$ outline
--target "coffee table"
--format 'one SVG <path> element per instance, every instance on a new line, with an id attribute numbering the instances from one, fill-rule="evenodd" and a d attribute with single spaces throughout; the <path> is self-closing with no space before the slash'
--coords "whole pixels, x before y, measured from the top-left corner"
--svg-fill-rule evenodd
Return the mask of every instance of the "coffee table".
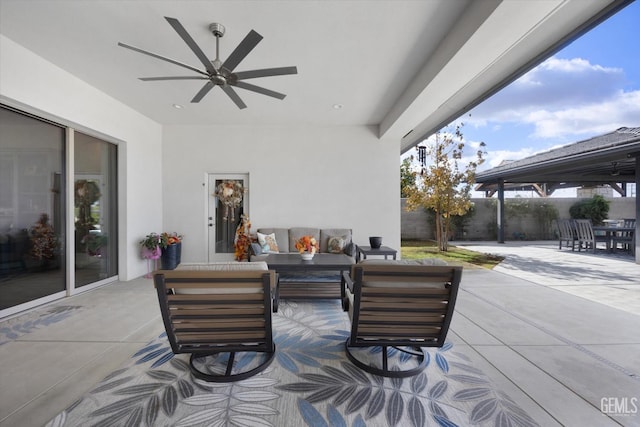
<path id="1" fill-rule="evenodd" d="M 343 289 L 339 289 L 342 272 L 350 270 L 355 261 L 352 257 L 342 254 L 317 253 L 311 261 L 304 261 L 299 254 L 293 253 L 269 254 L 265 260 L 270 270 L 275 270 L 278 274 L 275 303 L 277 309 L 277 302 L 280 297 L 287 298 L 313 299 L 342 298 Z M 335 272 L 335 280 L 312 282 L 302 280 L 289 280 L 281 282 L 280 277 L 284 274 L 297 272 L 307 273 L 326 272 Z"/>

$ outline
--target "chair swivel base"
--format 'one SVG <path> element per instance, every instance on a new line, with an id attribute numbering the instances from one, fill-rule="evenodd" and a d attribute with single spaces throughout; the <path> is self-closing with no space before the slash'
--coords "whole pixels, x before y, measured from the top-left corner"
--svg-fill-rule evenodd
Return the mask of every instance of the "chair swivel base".
<path id="1" fill-rule="evenodd" d="M 194 364 L 195 360 L 205 357 L 219 354 L 221 353 L 214 353 L 198 354 L 192 353 L 190 359 L 190 370 L 194 377 L 209 382 L 219 382 L 219 383 L 240 381 L 249 378 L 266 369 L 273 361 L 275 357 L 275 344 L 273 351 L 268 352 L 264 352 L 265 360 L 257 366 L 249 370 L 231 374 L 235 357 L 235 352 L 229 352 L 229 359 L 227 363 L 225 374 L 214 374 L 202 372 Z"/>
<path id="2" fill-rule="evenodd" d="M 398 350 L 416 357 L 418 364 L 417 366 L 411 369 L 401 370 L 392 370 L 388 369 L 388 359 L 387 346 L 382 346 L 382 369 L 366 364 L 355 357 L 355 355 L 351 352 L 348 339 L 345 343 L 345 348 L 347 356 L 351 362 L 359 368 L 374 375 L 392 378 L 402 378 L 415 376 L 426 368 L 428 360 L 424 351 L 421 347 L 415 346 L 411 347 L 416 353 L 407 351 L 394 347 Z"/>

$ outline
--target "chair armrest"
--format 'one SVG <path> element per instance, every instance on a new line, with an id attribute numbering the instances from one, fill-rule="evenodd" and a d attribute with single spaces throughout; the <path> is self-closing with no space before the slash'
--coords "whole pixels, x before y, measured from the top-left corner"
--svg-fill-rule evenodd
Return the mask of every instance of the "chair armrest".
<path id="1" fill-rule="evenodd" d="M 346 244 L 343 250 L 343 253 L 351 257 L 355 258 L 356 254 L 356 246 L 353 242 L 349 242 L 351 243 Z"/>
<path id="2" fill-rule="evenodd" d="M 279 273 L 275 272 L 275 285 L 271 290 L 272 311 L 273 313 L 277 313 L 278 312 L 279 304 L 279 277 L 280 279 Z"/>
<path id="3" fill-rule="evenodd" d="M 353 292 L 354 283 L 350 276 L 349 272 L 344 271 L 343 273 L 342 271 L 341 285 L 344 289 L 345 285 L 353 294 Z"/>
<path id="4" fill-rule="evenodd" d="M 353 292 L 354 283 L 350 276 L 349 272 L 343 270 L 341 277 L 341 283 L 340 287 L 342 308 L 345 312 L 349 310 L 349 300 L 346 294 L 346 289 L 348 288 L 352 294 Z"/>
<path id="5" fill-rule="evenodd" d="M 250 255 L 261 255 L 262 253 L 262 249 L 258 243 L 251 243 L 250 246 Z"/>

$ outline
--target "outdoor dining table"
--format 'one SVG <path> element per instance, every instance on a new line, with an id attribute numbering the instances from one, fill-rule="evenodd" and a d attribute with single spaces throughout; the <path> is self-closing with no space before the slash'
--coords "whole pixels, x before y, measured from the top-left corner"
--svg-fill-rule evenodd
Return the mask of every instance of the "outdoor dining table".
<path id="1" fill-rule="evenodd" d="M 594 233 L 603 233 L 606 235 L 607 243 L 607 249 L 611 250 L 615 248 L 614 244 L 613 239 L 618 233 L 632 233 L 636 231 L 636 227 L 630 227 L 616 226 L 606 225 L 604 226 L 593 226 Z M 633 239 L 631 244 L 634 244 Z"/>

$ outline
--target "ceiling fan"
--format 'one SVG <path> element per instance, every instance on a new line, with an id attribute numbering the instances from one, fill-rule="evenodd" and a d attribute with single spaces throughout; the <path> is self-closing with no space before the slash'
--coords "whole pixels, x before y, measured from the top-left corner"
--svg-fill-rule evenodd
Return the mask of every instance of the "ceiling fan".
<path id="1" fill-rule="evenodd" d="M 119 42 L 119 46 L 162 60 L 171 63 L 198 73 L 200 75 L 184 76 L 143 77 L 139 80 L 146 81 L 187 80 L 206 80 L 205 84 L 196 94 L 190 102 L 197 103 L 215 86 L 219 86 L 240 109 L 245 109 L 246 105 L 241 99 L 233 88 L 233 86 L 283 100 L 287 95 L 244 82 L 245 79 L 293 74 L 297 74 L 296 66 L 261 69 L 237 72 L 233 72 L 239 64 L 255 47 L 264 38 L 252 29 L 248 34 L 223 63 L 219 58 L 219 39 L 225 34 L 225 27 L 217 23 L 210 24 L 209 29 L 216 38 L 216 58 L 212 62 L 197 44 L 178 20 L 170 17 L 164 17 L 168 22 L 203 64 L 204 70 L 177 61 L 139 48 Z"/>

